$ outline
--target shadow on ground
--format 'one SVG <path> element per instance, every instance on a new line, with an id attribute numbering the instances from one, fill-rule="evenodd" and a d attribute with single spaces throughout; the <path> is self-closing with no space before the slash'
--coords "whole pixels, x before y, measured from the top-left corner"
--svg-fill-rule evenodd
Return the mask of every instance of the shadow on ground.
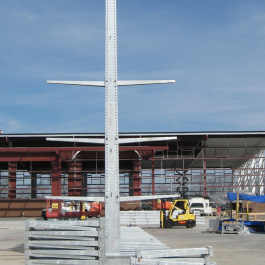
<path id="1" fill-rule="evenodd" d="M 23 244 L 19 244 L 11 248 L 7 249 L 7 251 L 11 251 L 20 253 L 24 253 L 24 244 L 22 243 Z"/>

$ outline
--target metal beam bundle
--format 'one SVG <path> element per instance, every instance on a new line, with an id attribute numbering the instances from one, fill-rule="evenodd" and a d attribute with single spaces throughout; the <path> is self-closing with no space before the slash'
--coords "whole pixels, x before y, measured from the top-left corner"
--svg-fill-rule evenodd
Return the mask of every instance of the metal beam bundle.
<path id="1" fill-rule="evenodd" d="M 42 264 L 84 264 L 88 262 L 92 265 L 103 265 L 104 263 L 105 252 L 104 229 L 104 218 L 91 221 L 49 221 L 27 220 L 26 224 L 25 239 L 25 265 Z"/>
<path id="2" fill-rule="evenodd" d="M 157 225 L 159 228 L 160 224 L 160 211 L 121 211 L 120 214 L 120 221 L 121 225 Z"/>
<path id="3" fill-rule="evenodd" d="M 213 265 L 217 263 L 213 262 L 210 262 L 210 256 L 213 256 L 213 248 L 209 246 L 210 247 L 202 248 L 176 249 L 163 250 L 159 250 L 151 251 L 153 250 L 145 251 L 141 250 L 141 248 L 136 249 L 135 257 L 131 257 L 131 265 L 170 265 L 184 265 L 188 264 L 192 265 Z"/>

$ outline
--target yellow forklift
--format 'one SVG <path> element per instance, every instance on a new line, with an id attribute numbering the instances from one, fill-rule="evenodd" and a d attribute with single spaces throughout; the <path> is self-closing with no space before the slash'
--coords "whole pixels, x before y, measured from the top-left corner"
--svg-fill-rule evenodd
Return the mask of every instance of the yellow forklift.
<path id="1" fill-rule="evenodd" d="M 173 201 L 169 209 L 167 211 L 165 208 L 166 203 L 162 200 L 161 204 L 160 219 L 160 227 L 163 228 L 171 228 L 174 226 L 185 226 L 188 228 L 192 228 L 196 226 L 196 218 L 195 214 L 191 214 L 190 212 L 189 203 L 188 199 L 178 199 Z"/>

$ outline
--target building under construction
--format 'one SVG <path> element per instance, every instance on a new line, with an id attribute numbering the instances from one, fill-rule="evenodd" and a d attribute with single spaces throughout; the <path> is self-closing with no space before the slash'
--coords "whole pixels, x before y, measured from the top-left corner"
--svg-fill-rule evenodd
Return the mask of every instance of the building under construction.
<path id="1" fill-rule="evenodd" d="M 154 194 L 177 194 L 190 197 L 197 196 L 209 197 L 239 189 L 247 189 L 253 193 L 260 195 L 264 194 L 264 164 L 265 132 L 199 132 L 177 133 L 121 133 L 119 138 L 132 137 L 136 138 L 151 137 L 149 142 L 140 142 L 128 145 L 120 143 L 119 147 L 120 187 L 121 196 L 149 195 Z M 104 186 L 105 182 L 104 173 L 105 158 L 104 145 L 86 142 L 90 139 L 97 138 L 104 138 L 104 134 L 87 134 L 0 134 L 0 189 L 1 205 L 0 216 L 14 216 L 21 215 L 32 216 L 46 195 L 61 196 L 104 196 Z M 163 140 L 174 136 L 176 140 Z"/>

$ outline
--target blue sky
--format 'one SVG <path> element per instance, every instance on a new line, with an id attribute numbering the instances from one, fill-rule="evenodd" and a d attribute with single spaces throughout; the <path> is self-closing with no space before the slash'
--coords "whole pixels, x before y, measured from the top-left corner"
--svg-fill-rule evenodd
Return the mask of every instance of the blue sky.
<path id="1" fill-rule="evenodd" d="M 118 80 L 159 79 L 176 79 L 176 84 L 126 87 L 119 87 L 119 132 L 170 132 L 193 131 L 240 131 L 265 130 L 265 1 L 225 0 L 207 0 L 201 1 L 185 0 L 117 0 L 118 44 Z M 1 94 L 0 117 L 0 129 L 5 133 L 83 133 L 104 132 L 104 88 L 82 87 L 55 85 L 48 85 L 45 80 L 104 80 L 105 0 L 47 0 L 43 1 L 29 0 L 2 0 L 0 7 L 0 88 Z"/>

